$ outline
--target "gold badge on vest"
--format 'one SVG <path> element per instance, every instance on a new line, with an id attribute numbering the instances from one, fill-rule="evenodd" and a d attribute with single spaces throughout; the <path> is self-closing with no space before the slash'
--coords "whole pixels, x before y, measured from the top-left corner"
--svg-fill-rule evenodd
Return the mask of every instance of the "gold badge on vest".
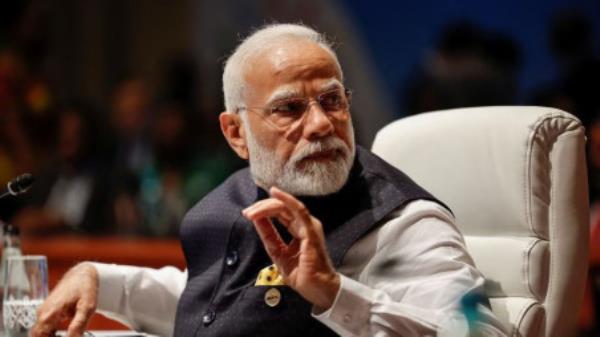
<path id="1" fill-rule="evenodd" d="M 276 265 L 273 264 L 260 270 L 257 278 L 255 282 L 255 286 L 270 286 L 285 285 L 283 278 L 278 269 Z"/>

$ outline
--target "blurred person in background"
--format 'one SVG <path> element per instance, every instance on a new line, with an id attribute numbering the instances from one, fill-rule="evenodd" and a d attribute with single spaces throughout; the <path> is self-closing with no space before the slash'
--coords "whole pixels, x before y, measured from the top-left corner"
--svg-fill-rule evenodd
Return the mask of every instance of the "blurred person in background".
<path id="1" fill-rule="evenodd" d="M 7 4 L 3 6 L 0 23 L 0 106 L 8 102 L 20 118 L 23 131 L 26 135 L 33 155 L 33 161 L 27 170 L 31 170 L 45 166 L 53 153 L 51 146 L 54 142 L 56 115 L 53 108 L 54 98 L 46 76 L 46 58 L 49 48 L 48 40 L 51 30 L 48 26 L 48 3 L 40 0 L 31 0 Z M 0 110 L 0 114 L 5 111 Z"/>
<path id="2" fill-rule="evenodd" d="M 151 147 L 148 132 L 148 128 L 151 120 L 150 107 L 150 94 L 146 84 L 143 80 L 136 78 L 128 78 L 117 84 L 113 92 L 110 115 L 111 124 L 113 135 L 112 139 L 113 143 L 113 170 L 135 172 L 139 171 L 149 159 L 151 151 Z"/>
<path id="3" fill-rule="evenodd" d="M 150 101 L 150 93 L 146 83 L 141 79 L 133 77 L 121 81 L 114 88 L 112 97 L 109 117 L 111 130 L 110 144 L 109 169 L 112 186 L 110 193 L 114 198 L 111 206 L 117 232 L 123 234 L 134 234 L 142 232 L 143 215 L 140 208 L 139 198 L 140 186 L 139 178 L 145 166 L 149 165 L 152 159 L 152 147 L 149 130 L 151 124 Z"/>
<path id="4" fill-rule="evenodd" d="M 509 105 L 515 103 L 517 86 L 517 73 L 520 61 L 520 53 L 518 47 L 512 39 L 498 33 L 487 31 L 469 22 L 456 22 L 445 27 L 442 32 L 437 45 L 433 53 L 415 72 L 406 92 L 407 112 L 413 114 L 429 111 L 462 107 L 493 105 Z"/>
<path id="5" fill-rule="evenodd" d="M 190 145 L 187 130 L 188 123 L 185 118 L 183 110 L 175 104 L 164 104 L 157 109 L 153 122 L 150 127 L 152 146 L 149 160 L 145 162 L 139 171 L 138 180 L 139 180 L 138 203 L 140 218 L 140 226 L 136 231 L 148 235 L 176 235 L 179 223 L 187 208 L 186 196 L 184 194 L 186 168 L 189 162 Z"/>
<path id="6" fill-rule="evenodd" d="M 26 204 L 14 217 L 13 222 L 20 227 L 24 235 L 36 235 L 66 233 L 107 233 L 110 229 L 110 222 L 107 216 L 108 195 L 105 168 L 102 162 L 104 155 L 98 151 L 99 136 L 97 132 L 98 126 L 91 109 L 83 103 L 72 103 L 59 108 L 56 150 L 47 166 L 33 174 L 37 177 L 35 189 L 30 190 L 25 200 Z"/>
<path id="7" fill-rule="evenodd" d="M 209 150 L 196 144 L 195 139 L 202 139 L 204 135 L 197 135 L 198 132 L 203 133 L 205 126 L 191 123 L 191 119 L 183 106 L 175 102 L 167 102 L 158 105 L 153 114 L 154 115 L 150 130 L 152 148 L 148 159 L 140 169 L 136 177 L 137 190 L 130 190 L 136 213 L 139 217 L 137 226 L 131 229 L 137 234 L 152 236 L 178 236 L 180 222 L 188 209 L 227 177 L 231 170 L 232 164 L 227 156 L 220 154 L 218 147 Z"/>
<path id="8" fill-rule="evenodd" d="M 165 95 L 173 98 L 153 105 L 146 88 L 140 80 L 127 80 L 117 86 L 113 103 L 112 122 L 115 135 L 112 147 L 113 158 L 111 168 L 112 179 L 115 183 L 112 210 L 117 232 L 126 235 L 165 236 L 177 236 L 179 229 L 179 224 L 188 208 L 221 182 L 232 171 L 229 157 L 221 154 L 222 149 L 208 139 L 215 133 L 206 131 L 209 127 L 205 119 L 191 118 L 189 101 L 177 95 Z"/>
<path id="9" fill-rule="evenodd" d="M 158 236 L 177 236 L 179 229 L 179 225 L 186 211 L 227 177 L 233 171 L 235 163 L 232 155 L 217 128 L 218 122 L 216 114 L 204 110 L 203 103 L 199 102 L 196 94 L 199 84 L 197 78 L 198 70 L 195 63 L 186 54 L 177 54 L 165 64 L 161 84 L 155 99 L 159 101 L 153 105 L 151 122 L 148 129 L 152 147 L 149 161 L 144 164 L 138 176 L 138 201 L 141 224 L 138 232 L 145 235 Z"/>

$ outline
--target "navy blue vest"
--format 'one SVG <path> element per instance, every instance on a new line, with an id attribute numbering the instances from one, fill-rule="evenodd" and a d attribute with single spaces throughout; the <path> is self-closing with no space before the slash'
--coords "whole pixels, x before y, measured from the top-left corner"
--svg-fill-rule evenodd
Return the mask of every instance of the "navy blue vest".
<path id="1" fill-rule="evenodd" d="M 248 169 L 243 169 L 232 176 L 193 207 L 182 221 L 181 240 L 188 267 L 188 282 L 179 302 L 176 318 L 174 336 L 336 336 L 331 330 L 310 316 L 311 304 L 287 286 L 278 286 L 282 296 L 280 303 L 272 308 L 265 303 L 265 293 L 271 286 L 254 286 L 259 271 L 271 263 L 252 224 L 241 216 L 241 210 L 261 199 L 267 197 L 267 193 L 253 183 Z M 346 252 L 354 242 L 364 235 L 395 209 L 415 199 L 437 200 L 401 172 L 367 150 L 357 147 L 357 155 L 347 183 L 339 192 L 323 197 L 301 198 L 313 215 L 323 223 L 328 251 L 335 266 L 339 266 Z M 285 230 L 279 230 L 283 237 L 289 239 Z"/>

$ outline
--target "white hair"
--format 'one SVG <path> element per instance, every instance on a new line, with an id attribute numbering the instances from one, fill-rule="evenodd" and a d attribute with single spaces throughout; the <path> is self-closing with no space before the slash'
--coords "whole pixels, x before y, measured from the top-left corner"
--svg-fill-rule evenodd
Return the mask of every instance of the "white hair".
<path id="1" fill-rule="evenodd" d="M 226 111 L 231 112 L 236 112 L 239 108 L 244 106 L 244 90 L 246 85 L 244 76 L 251 59 L 279 43 L 298 39 L 311 41 L 316 43 L 331 54 L 335 61 L 340 74 L 342 74 L 341 67 L 331 44 L 324 35 L 306 26 L 298 24 L 272 24 L 257 30 L 240 43 L 234 52 L 226 61 L 223 76 L 223 88 L 225 107 Z"/>

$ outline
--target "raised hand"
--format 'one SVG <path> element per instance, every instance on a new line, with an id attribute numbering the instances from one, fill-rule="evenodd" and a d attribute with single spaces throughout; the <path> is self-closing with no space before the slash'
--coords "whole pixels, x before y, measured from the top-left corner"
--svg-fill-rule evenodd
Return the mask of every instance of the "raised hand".
<path id="1" fill-rule="evenodd" d="M 241 212 L 245 217 L 253 222 L 267 252 L 283 275 L 285 283 L 294 289 L 307 300 L 321 309 L 328 309 L 332 305 L 340 286 L 340 278 L 334 268 L 327 252 L 322 225 L 320 221 L 312 216 L 304 204 L 291 195 L 273 186 L 269 191 L 271 197 L 257 202 Z M 293 238 L 288 245 L 284 242 L 272 223 L 270 218 L 276 218 L 287 230 Z"/>
<path id="2" fill-rule="evenodd" d="M 98 287 L 98 275 L 96 270 L 90 263 L 81 263 L 68 271 L 41 306 L 37 309 L 37 322 L 31 331 L 30 337 L 42 337 L 53 336 L 60 323 L 66 321 L 70 321 L 67 332 L 67 337 L 82 337 L 89 320 L 95 311 L 97 303 Z"/>

